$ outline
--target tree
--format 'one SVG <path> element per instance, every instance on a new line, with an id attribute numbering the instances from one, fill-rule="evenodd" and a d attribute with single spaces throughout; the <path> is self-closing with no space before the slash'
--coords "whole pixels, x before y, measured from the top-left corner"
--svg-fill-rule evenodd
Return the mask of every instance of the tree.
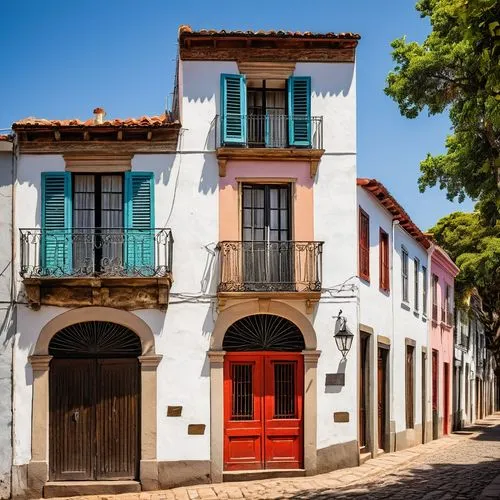
<path id="1" fill-rule="evenodd" d="M 500 220 L 493 227 L 483 224 L 480 213 L 476 211 L 471 213 L 456 212 L 442 218 L 437 223 L 430 231 L 436 243 L 445 249 L 460 269 L 455 284 L 457 301 L 463 301 L 476 291 L 481 299 L 482 305 L 472 301 L 473 307 L 472 311 L 484 325 L 487 343 L 493 354 L 497 363 L 497 367 L 500 368 Z"/>
<path id="2" fill-rule="evenodd" d="M 430 115 L 448 112 L 451 121 L 453 133 L 446 138 L 446 153 L 434 156 L 429 154 L 420 164 L 421 174 L 419 181 L 420 192 L 437 184 L 442 189 L 447 189 L 447 199 L 463 201 L 466 196 L 478 201 L 478 208 L 488 223 L 494 225 L 500 215 L 500 2 L 496 0 L 419 0 L 415 6 L 421 17 L 430 19 L 431 32 L 423 43 L 409 42 L 403 37 L 392 41 L 392 56 L 396 66 L 388 75 L 385 93 L 397 102 L 402 115 L 408 118 L 415 118 L 426 108 Z"/>

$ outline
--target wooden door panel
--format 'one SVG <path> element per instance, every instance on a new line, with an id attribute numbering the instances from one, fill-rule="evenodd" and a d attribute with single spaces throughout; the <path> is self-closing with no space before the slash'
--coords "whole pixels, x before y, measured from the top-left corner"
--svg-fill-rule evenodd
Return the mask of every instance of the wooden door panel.
<path id="1" fill-rule="evenodd" d="M 378 372 L 377 376 L 378 400 L 378 444 L 380 450 L 385 448 L 386 418 L 386 368 L 387 350 L 378 347 Z"/>
<path id="2" fill-rule="evenodd" d="M 95 416 L 94 412 L 95 382 L 95 361 L 90 359 L 53 359 L 51 363 L 50 378 L 50 474 L 51 480 L 86 480 L 94 478 L 94 462 L 95 458 L 94 437 Z"/>
<path id="3" fill-rule="evenodd" d="M 96 408 L 97 436 L 96 479 L 135 479 L 137 475 L 137 467 L 139 456 L 139 362 L 135 359 L 97 359 L 97 368 L 98 394 Z"/>
<path id="4" fill-rule="evenodd" d="M 262 451 L 262 436 L 263 432 L 262 411 L 262 356 L 250 356 L 245 353 L 232 353 L 226 355 L 224 367 L 224 470 L 251 470 L 263 468 Z"/>
<path id="5" fill-rule="evenodd" d="M 303 357 L 299 354 L 270 354 L 265 357 L 265 468 L 269 469 L 276 468 L 298 468 L 302 467 L 303 443 Z"/>

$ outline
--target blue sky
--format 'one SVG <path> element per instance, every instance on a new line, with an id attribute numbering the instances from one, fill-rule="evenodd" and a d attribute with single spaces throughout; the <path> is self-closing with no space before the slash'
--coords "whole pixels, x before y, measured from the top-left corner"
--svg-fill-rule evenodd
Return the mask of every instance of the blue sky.
<path id="1" fill-rule="evenodd" d="M 397 107 L 383 92 L 386 75 L 393 66 L 390 54 L 390 41 L 405 34 L 408 39 L 423 41 L 429 29 L 428 21 L 421 19 L 414 8 L 415 0 L 314 0 L 306 2 L 295 0 L 253 0 L 246 2 L 187 0 L 89 0 L 81 1 L 55 0 L 26 0 L 22 2 L 4 2 L 1 7 L 0 24 L 0 45 L 2 49 L 2 71 L 0 81 L 0 129 L 19 119 L 29 116 L 49 118 L 90 118 L 94 107 L 103 106 L 109 118 L 161 113 L 172 92 L 177 32 L 179 24 L 190 24 L 193 28 L 240 29 L 278 29 L 304 31 L 354 31 L 362 35 L 357 54 L 358 130 L 358 176 L 377 178 L 383 182 L 421 228 L 425 231 L 441 217 L 455 210 L 471 210 L 472 203 L 449 203 L 444 192 L 434 188 L 421 195 L 418 190 L 419 162 L 429 153 L 440 153 L 450 128 L 447 117 L 421 117 L 413 121 L 401 117 Z"/>

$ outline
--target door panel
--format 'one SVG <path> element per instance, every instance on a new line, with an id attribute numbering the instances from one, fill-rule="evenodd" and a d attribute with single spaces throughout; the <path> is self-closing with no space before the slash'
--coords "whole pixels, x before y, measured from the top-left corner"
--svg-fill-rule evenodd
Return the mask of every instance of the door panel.
<path id="1" fill-rule="evenodd" d="M 302 460 L 302 437 L 303 407 L 302 403 L 303 393 L 303 360 L 301 355 L 270 355 L 265 357 L 265 468 L 269 469 L 276 468 L 300 468 Z"/>
<path id="2" fill-rule="evenodd" d="M 138 448 L 139 430 L 138 426 L 139 412 L 139 371 L 138 360 L 134 359 L 101 359 L 97 360 L 98 395 L 96 409 L 97 433 L 97 456 L 96 479 L 133 479 L 137 476 Z"/>
<path id="3" fill-rule="evenodd" d="M 387 351 L 386 349 L 378 348 L 378 373 L 377 377 L 378 393 L 378 445 L 379 449 L 385 449 L 386 419 L 386 375 Z"/>
<path id="4" fill-rule="evenodd" d="M 95 360 L 87 359 L 54 359 L 51 361 L 50 378 L 50 476 L 52 480 L 84 480 L 93 479 L 95 454 L 94 445 L 94 435 L 95 417 L 93 403 L 95 395 Z"/>
<path id="5" fill-rule="evenodd" d="M 233 353 L 226 356 L 226 361 L 224 365 L 224 419 L 225 423 L 224 450 L 224 470 L 248 470 L 259 469 L 263 467 L 262 452 L 262 440 L 263 428 L 261 403 L 262 399 L 262 357 L 258 357 Z"/>

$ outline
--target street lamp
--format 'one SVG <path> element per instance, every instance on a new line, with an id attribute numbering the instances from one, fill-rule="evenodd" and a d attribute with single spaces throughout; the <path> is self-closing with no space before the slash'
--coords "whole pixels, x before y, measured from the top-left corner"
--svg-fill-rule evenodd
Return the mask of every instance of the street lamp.
<path id="1" fill-rule="evenodd" d="M 345 316 L 341 316 L 342 310 L 340 310 L 336 319 L 335 326 L 335 332 L 334 337 L 337 347 L 342 355 L 342 359 L 346 361 L 347 355 L 351 348 L 354 336 L 347 328 L 347 320 Z"/>

